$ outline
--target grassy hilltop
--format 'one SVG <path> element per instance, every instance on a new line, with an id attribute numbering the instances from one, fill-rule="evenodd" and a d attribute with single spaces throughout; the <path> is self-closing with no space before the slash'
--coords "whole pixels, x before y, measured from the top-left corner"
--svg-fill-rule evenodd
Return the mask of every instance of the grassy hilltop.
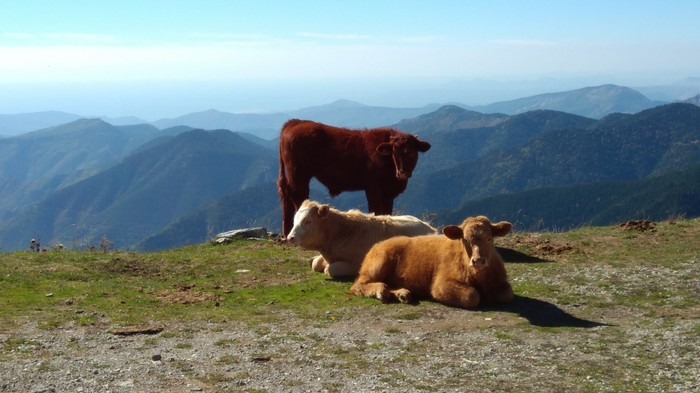
<path id="1" fill-rule="evenodd" d="M 206 391 L 256 391 L 313 390 L 346 391 L 352 388 L 413 391 L 439 391 L 490 387 L 494 391 L 684 391 L 700 388 L 700 367 L 696 358 L 700 350 L 700 219 L 586 228 L 559 233 L 515 232 L 498 241 L 517 299 L 510 305 L 472 311 L 451 308 L 425 300 L 414 306 L 383 303 L 346 294 L 351 282 L 333 281 L 311 271 L 308 261 L 315 253 L 263 240 L 237 242 L 219 246 L 204 244 L 154 253 L 59 251 L 40 253 L 18 252 L 0 254 L 0 370 L 19 364 L 39 364 L 30 378 L 51 380 L 60 370 L 53 350 L 65 356 L 90 359 L 89 347 L 106 336 L 122 345 L 139 343 L 130 356 L 168 347 L 173 356 L 161 362 Z M 143 389 L 179 383 L 177 378 L 154 371 L 147 382 L 136 379 L 134 387 Z M 61 331 L 74 335 L 77 330 L 89 338 L 84 348 L 70 336 L 59 352 Z M 271 385 L 266 382 L 271 370 L 288 370 L 290 375 Z M 209 357 L 180 362 L 179 352 L 209 353 Z M 38 345 L 46 333 L 55 338 L 53 346 Z M 319 369 L 334 378 L 321 378 L 312 371 Z M 217 337 L 203 347 L 199 337 Z M 246 341 L 235 337 L 246 332 Z M 270 366 L 261 370 L 260 361 Z"/>

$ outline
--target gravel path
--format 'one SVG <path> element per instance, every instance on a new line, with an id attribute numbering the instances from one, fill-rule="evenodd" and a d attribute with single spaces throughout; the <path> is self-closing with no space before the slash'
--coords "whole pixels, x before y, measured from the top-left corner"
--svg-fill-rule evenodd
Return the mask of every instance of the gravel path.
<path id="1" fill-rule="evenodd" d="M 281 323 L 260 324 L 251 328 L 242 323 L 192 324 L 187 323 L 129 332 L 100 330 L 94 327 L 44 330 L 33 329 L 29 322 L 21 332 L 0 334 L 3 349 L 0 353 L 0 392 L 212 392 L 245 391 L 291 392 L 528 391 L 552 392 L 567 391 L 659 391 L 684 392 L 700 390 L 700 369 L 698 365 L 697 318 L 684 318 L 677 326 L 668 326 L 663 318 L 647 319 L 643 326 L 627 324 L 635 317 L 633 310 L 613 310 L 590 319 L 576 318 L 577 308 L 564 309 L 544 301 L 519 297 L 508 310 L 475 312 L 454 309 L 426 302 L 416 306 L 390 305 L 373 309 L 369 314 L 336 320 L 332 312 L 326 312 L 327 320 L 312 325 L 289 316 Z M 396 318 L 395 307 L 401 307 L 404 318 Z"/>

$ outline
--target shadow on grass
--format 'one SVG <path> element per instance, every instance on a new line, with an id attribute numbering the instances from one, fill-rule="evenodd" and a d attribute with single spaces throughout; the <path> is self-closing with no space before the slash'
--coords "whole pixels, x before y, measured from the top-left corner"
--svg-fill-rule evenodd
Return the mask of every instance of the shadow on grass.
<path id="1" fill-rule="evenodd" d="M 508 263 L 532 263 L 551 262 L 551 261 L 537 257 L 526 254 L 513 249 L 502 247 L 496 247 L 497 251 L 504 261 Z"/>
<path id="2" fill-rule="evenodd" d="M 541 327 L 568 327 L 591 328 L 601 326 L 612 326 L 609 324 L 586 320 L 572 315 L 561 309 L 557 305 L 540 300 L 519 295 L 515 295 L 514 300 L 509 304 L 490 307 L 484 310 L 493 311 L 504 311 L 514 313 L 526 319 L 533 325 Z"/>

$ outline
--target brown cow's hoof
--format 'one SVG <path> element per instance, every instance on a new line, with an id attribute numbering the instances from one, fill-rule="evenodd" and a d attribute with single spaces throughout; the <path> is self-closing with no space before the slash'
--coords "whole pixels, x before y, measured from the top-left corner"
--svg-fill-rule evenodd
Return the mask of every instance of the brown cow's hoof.
<path id="1" fill-rule="evenodd" d="M 383 303 L 391 303 L 393 299 L 392 293 L 387 289 L 385 289 L 376 294 L 377 300 L 378 299 Z"/>
<path id="2" fill-rule="evenodd" d="M 412 299 L 412 296 L 410 291 L 406 289 L 401 289 L 393 291 L 394 296 L 402 303 L 406 304 L 411 303 Z"/>

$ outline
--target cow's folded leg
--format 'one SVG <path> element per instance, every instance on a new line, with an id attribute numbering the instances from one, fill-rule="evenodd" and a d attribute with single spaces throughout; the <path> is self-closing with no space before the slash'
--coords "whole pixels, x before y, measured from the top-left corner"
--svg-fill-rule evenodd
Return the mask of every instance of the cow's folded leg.
<path id="1" fill-rule="evenodd" d="M 395 296 L 397 300 L 404 304 L 411 303 L 412 301 L 412 297 L 411 292 L 407 289 L 403 288 L 391 291 L 394 297 Z"/>
<path id="2" fill-rule="evenodd" d="M 314 271 L 322 273 L 323 272 L 328 268 L 328 264 L 322 255 L 317 255 L 312 259 L 311 263 L 311 267 Z"/>
<path id="3" fill-rule="evenodd" d="M 360 283 L 356 282 L 351 288 L 351 293 L 362 296 L 369 297 L 374 297 L 378 299 L 384 303 L 388 303 L 394 299 L 393 294 L 389 290 L 386 284 L 379 282 Z"/>
<path id="4" fill-rule="evenodd" d="M 481 296 L 475 288 L 465 283 L 457 281 L 449 281 L 435 283 L 431 291 L 431 296 L 434 300 L 447 305 L 471 309 L 478 307 L 481 300 Z"/>
<path id="5" fill-rule="evenodd" d="M 511 285 L 507 282 L 503 284 L 502 284 L 500 288 L 497 290 L 496 297 L 496 302 L 501 303 L 508 303 L 512 301 L 514 296 L 514 294 Z"/>
<path id="6" fill-rule="evenodd" d="M 333 278 L 349 277 L 353 277 L 357 275 L 358 268 L 354 265 L 350 263 L 342 261 L 333 261 L 332 263 L 328 263 L 325 269 L 325 274 Z"/>

